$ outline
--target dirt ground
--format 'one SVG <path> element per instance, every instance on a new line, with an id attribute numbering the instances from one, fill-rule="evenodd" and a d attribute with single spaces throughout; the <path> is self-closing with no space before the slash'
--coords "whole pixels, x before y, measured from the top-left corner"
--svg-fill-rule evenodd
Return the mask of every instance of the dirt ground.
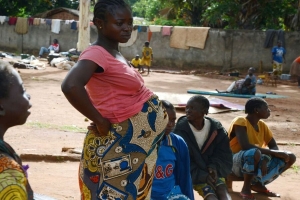
<path id="1" fill-rule="evenodd" d="M 67 71 L 62 70 L 51 67 L 48 67 L 44 70 L 19 69 L 26 88 L 31 97 L 32 107 L 30 115 L 26 124 L 24 125 L 12 128 L 6 133 L 5 140 L 11 144 L 19 154 L 31 154 L 60 155 L 63 147 L 81 148 L 83 141 L 85 129 L 89 122 L 69 104 L 61 91 L 60 86 L 63 79 L 66 75 Z M 289 150 L 295 153 L 298 158 L 300 155 L 300 115 L 300 108 L 299 104 L 300 98 L 300 89 L 294 84 L 285 85 L 279 84 L 276 88 L 270 86 L 258 85 L 256 90 L 260 93 L 265 93 L 271 91 L 281 95 L 289 96 L 288 98 L 270 99 L 266 99 L 269 104 L 272 111 L 270 118 L 266 120 L 274 134 L 276 140 L 284 145 L 278 146 L 282 149 Z M 29 177 L 33 190 L 37 193 L 47 195 L 60 200 L 67 199 L 79 199 L 79 191 L 77 177 L 78 165 L 78 161 L 53 162 L 43 161 L 35 162 L 24 160 L 24 164 L 28 163 L 30 167 L 29 172 Z M 162 73 L 153 72 L 148 76 L 144 77 L 146 86 L 156 92 L 168 92 L 182 94 L 186 94 L 187 89 L 194 89 L 210 91 L 217 89 L 225 90 L 232 80 L 225 80 L 221 77 L 215 79 L 202 76 Z M 281 176 L 274 182 L 267 186 L 268 188 L 281 194 L 281 199 L 288 200 L 295 200 L 299 199 L 300 193 L 298 189 L 300 161 L 299 158 L 295 165 Z M 237 111 L 208 115 L 221 121 L 226 129 L 233 118 L 239 115 L 245 115 L 243 111 Z M 242 186 L 242 182 L 234 182 L 231 193 L 233 200 L 241 199 L 237 196 Z M 247 99 L 219 97 L 218 98 L 234 103 L 244 105 Z M 256 198 L 264 200 L 273 199 L 261 195 L 255 194 Z M 197 195 L 197 199 L 203 199 Z M 179 112 L 178 116 L 183 114 Z"/>

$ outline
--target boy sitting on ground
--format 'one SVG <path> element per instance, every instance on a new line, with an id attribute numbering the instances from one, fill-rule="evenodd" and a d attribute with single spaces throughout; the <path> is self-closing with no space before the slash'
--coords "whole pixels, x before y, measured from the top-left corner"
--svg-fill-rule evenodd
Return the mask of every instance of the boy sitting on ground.
<path id="1" fill-rule="evenodd" d="M 230 149 L 228 135 L 226 131 L 220 122 L 210 117 L 206 117 L 210 104 L 208 99 L 200 95 L 190 97 L 186 107 L 186 115 L 178 119 L 174 132 L 176 134 L 180 135 L 185 141 L 189 149 L 190 157 L 190 171 L 194 189 L 206 200 L 215 200 L 219 199 L 226 200 L 230 200 L 231 198 L 228 192 L 225 182 L 225 178 L 231 173 L 232 165 L 232 153 Z"/>

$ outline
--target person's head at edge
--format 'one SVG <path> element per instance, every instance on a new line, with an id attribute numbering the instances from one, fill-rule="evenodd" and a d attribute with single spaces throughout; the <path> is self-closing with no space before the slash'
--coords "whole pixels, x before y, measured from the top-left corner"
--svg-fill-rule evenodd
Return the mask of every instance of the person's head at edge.
<path id="1" fill-rule="evenodd" d="M 277 46 L 280 47 L 282 46 L 282 41 L 280 40 L 277 41 Z"/>
<path id="2" fill-rule="evenodd" d="M 176 116 L 176 111 L 174 106 L 170 102 L 165 100 L 161 100 L 163 107 L 166 109 L 169 119 L 168 123 L 165 130 L 165 135 L 166 135 L 170 134 L 173 130 L 175 126 Z"/>
<path id="3" fill-rule="evenodd" d="M 267 103 L 264 99 L 257 97 L 253 97 L 248 100 L 245 105 L 245 112 L 247 115 L 247 117 L 254 117 L 258 119 L 267 119 L 270 115 L 271 110 L 269 108 Z"/>
<path id="4" fill-rule="evenodd" d="M 191 97 L 188 101 L 186 107 L 186 116 L 189 122 L 194 125 L 198 123 L 202 123 L 204 116 L 208 114 L 209 107 L 210 105 L 209 101 L 206 97 L 199 95 L 198 95 Z"/>
<path id="5" fill-rule="evenodd" d="M 53 42 L 54 44 L 58 44 L 58 40 L 56 39 L 54 39 Z"/>
<path id="6" fill-rule="evenodd" d="M 133 19 L 132 12 L 130 6 L 126 4 L 123 0 L 99 0 L 96 4 L 94 8 L 94 16 L 93 21 L 97 28 L 98 32 L 98 38 L 106 38 L 108 41 L 126 43 L 130 39 L 133 26 Z"/>
<path id="7" fill-rule="evenodd" d="M 0 136 L 3 141 L 3 136 L 7 129 L 17 125 L 21 125 L 25 123 L 30 113 L 29 109 L 31 108 L 30 99 L 30 95 L 27 94 L 24 88 L 22 80 L 20 76 L 16 70 L 8 63 L 0 60 Z"/>
<path id="8" fill-rule="evenodd" d="M 138 54 L 135 56 L 135 60 L 138 60 L 139 59 L 139 55 Z"/>
<path id="9" fill-rule="evenodd" d="M 255 69 L 252 67 L 251 66 L 248 70 L 248 75 L 251 76 L 254 74 Z"/>

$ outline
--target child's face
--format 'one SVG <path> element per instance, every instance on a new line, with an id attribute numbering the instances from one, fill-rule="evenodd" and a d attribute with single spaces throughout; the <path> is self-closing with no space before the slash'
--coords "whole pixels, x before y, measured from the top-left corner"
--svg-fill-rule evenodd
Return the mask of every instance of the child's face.
<path id="1" fill-rule="evenodd" d="M 133 19 L 131 11 L 126 8 L 119 8 L 115 10 L 114 14 L 108 13 L 106 15 L 106 19 L 102 28 L 102 34 L 109 39 L 115 42 L 125 43 L 130 39 L 133 27 Z"/>
<path id="2" fill-rule="evenodd" d="M 168 123 L 165 130 L 165 135 L 166 135 L 170 134 L 173 130 L 175 125 L 176 117 L 176 113 L 174 109 L 166 109 L 169 119 Z"/>
<path id="3" fill-rule="evenodd" d="M 30 113 L 29 109 L 33 106 L 29 103 L 30 97 L 26 92 L 23 86 L 21 78 L 16 70 L 13 70 L 12 75 L 10 82 L 9 94 L 7 98 L 0 99 L 0 104 L 4 110 L 5 111 L 5 115 L 4 115 L 7 127 L 11 127 L 16 125 L 20 125 L 25 123 Z"/>

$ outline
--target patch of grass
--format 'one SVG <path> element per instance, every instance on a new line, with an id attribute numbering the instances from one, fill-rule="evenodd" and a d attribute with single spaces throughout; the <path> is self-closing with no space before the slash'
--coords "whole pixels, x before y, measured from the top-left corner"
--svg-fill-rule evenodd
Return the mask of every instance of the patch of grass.
<path id="1" fill-rule="evenodd" d="M 294 143 L 289 142 L 288 145 L 288 146 L 295 147 L 297 145 Z"/>
<path id="2" fill-rule="evenodd" d="M 27 122 L 26 125 L 27 126 L 34 128 L 45 129 L 53 129 L 62 131 L 71 132 L 80 132 L 85 133 L 86 131 L 86 129 L 73 125 L 62 125 L 62 126 L 45 123 L 37 122 Z"/>
<path id="3" fill-rule="evenodd" d="M 300 168 L 298 168 L 300 167 L 296 165 L 292 165 L 292 168 L 294 172 L 298 174 Z"/>

